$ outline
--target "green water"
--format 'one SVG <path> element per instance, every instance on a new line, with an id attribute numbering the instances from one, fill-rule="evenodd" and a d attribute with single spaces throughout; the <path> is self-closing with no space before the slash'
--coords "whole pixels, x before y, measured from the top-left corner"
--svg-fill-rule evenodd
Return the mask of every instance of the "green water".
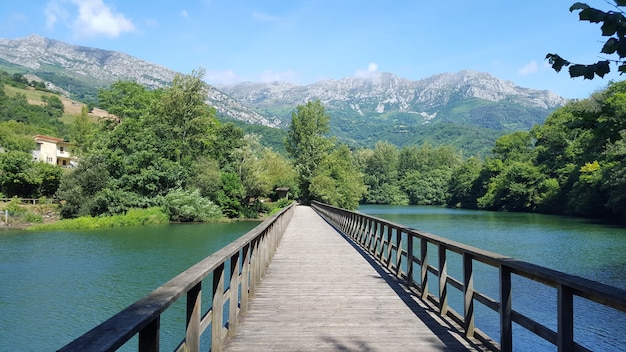
<path id="1" fill-rule="evenodd" d="M 179 224 L 100 230 L 78 231 L 59 231 L 32 233 L 21 231 L 0 231 L 0 351 L 37 351 L 56 350 L 156 288 L 205 257 L 216 251 L 256 226 L 258 222 L 249 221 L 226 224 Z M 184 334 L 184 301 L 165 315 L 163 325 L 163 350 L 172 350 Z"/>
<path id="2" fill-rule="evenodd" d="M 43 351 L 56 350 L 170 279 L 179 273 L 256 226 L 259 222 L 239 222 L 231 224 L 170 225 L 104 230 L 39 232 L 0 232 L 0 351 Z M 426 207 L 362 206 L 360 211 L 464 243 L 626 289 L 626 229 L 608 226 L 578 219 L 517 213 L 499 213 Z M 575 300 L 576 339 L 591 349 L 601 351 L 626 351 L 626 319 L 623 315 L 580 300 Z M 513 308 L 552 328 L 556 327 L 555 290 L 514 277 L 513 284 Z M 172 350 L 184 334 L 185 308 L 183 298 L 162 317 L 162 351 Z M 496 298 L 498 290 L 497 271 L 475 264 L 475 288 Z M 514 326 L 515 351 L 548 351 L 557 349 Z M 476 325 L 498 340 L 498 316 L 476 304 Z M 449 288 L 451 307 L 462 313 L 461 297 Z M 458 278 L 462 277 L 453 264 L 461 259 L 449 254 L 449 273 Z M 437 280 L 431 276 L 430 290 L 437 292 Z M 436 251 L 431 250 L 431 262 L 436 264 Z M 128 350 L 136 347 L 136 343 L 130 342 Z"/>
<path id="3" fill-rule="evenodd" d="M 600 224 L 588 220 L 564 217 L 522 213 L 506 213 L 412 206 L 377 206 L 369 205 L 360 207 L 361 212 L 473 246 L 621 288 L 626 290 L 626 228 Z M 579 298 L 575 298 L 575 341 L 595 351 L 626 351 L 626 315 Z M 556 290 L 514 275 L 512 304 L 514 309 L 556 330 Z M 497 299 L 499 287 L 497 269 L 475 262 L 474 288 Z M 553 346 L 514 325 L 514 349 L 518 351 L 557 350 Z M 499 340 L 499 316 L 477 302 L 476 307 L 476 326 L 486 332 L 497 341 Z M 461 257 L 452 253 L 448 255 L 448 273 L 462 282 Z M 450 304 L 457 312 L 463 313 L 461 293 L 449 286 Z M 429 260 L 431 264 L 437 264 L 437 248 L 429 246 Z M 431 274 L 429 278 L 431 292 L 438 292 L 438 279 Z M 420 273 L 418 267 L 414 272 Z"/>

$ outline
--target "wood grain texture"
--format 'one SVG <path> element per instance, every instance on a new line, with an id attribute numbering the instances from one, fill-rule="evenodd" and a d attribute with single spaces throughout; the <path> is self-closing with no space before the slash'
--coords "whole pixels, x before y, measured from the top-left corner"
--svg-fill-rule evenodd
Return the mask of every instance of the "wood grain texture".
<path id="1" fill-rule="evenodd" d="M 373 259 L 345 238 L 308 207 L 298 206 L 263 280 L 256 290 L 254 298 L 248 303 L 248 311 L 241 319 L 236 336 L 227 340 L 223 347 L 224 351 L 420 351 L 454 351 L 483 350 L 481 346 L 466 340 L 451 326 L 441 320 L 436 313 L 422 303 L 413 292 L 408 291 L 378 265 L 372 265 Z"/>

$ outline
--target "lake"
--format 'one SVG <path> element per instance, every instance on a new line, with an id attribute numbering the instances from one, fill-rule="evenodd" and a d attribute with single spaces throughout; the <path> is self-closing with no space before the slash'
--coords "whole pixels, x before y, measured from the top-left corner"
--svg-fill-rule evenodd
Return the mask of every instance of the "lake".
<path id="1" fill-rule="evenodd" d="M 99 230 L 34 232 L 14 231 L 0 231 L 0 317 L 0 351 L 29 351 L 56 350 L 140 298 L 194 264 L 253 228 L 259 222 L 245 221 L 226 224 L 176 224 Z M 359 211 L 460 242 L 622 288 L 626 287 L 626 229 L 573 218 L 520 213 L 505 213 L 412 206 L 362 206 Z M 575 301 L 577 331 L 574 335 L 578 341 L 588 341 L 595 350 L 626 351 L 626 318 L 620 314 L 583 302 Z M 556 328 L 554 289 L 520 279 L 513 281 L 513 308 Z M 172 350 L 184 335 L 185 308 L 183 297 L 162 318 L 162 350 Z M 514 348 L 520 351 L 557 350 L 552 346 L 514 327 Z M 489 277 L 498 271 L 475 265 L 475 288 L 498 298 L 498 282 Z M 476 303 L 476 325 L 497 340 L 498 336 L 497 315 Z M 454 289 L 449 289 L 451 307 L 459 312 L 463 312 L 460 294 L 455 296 Z M 453 268 L 455 257 L 450 255 L 449 274 L 460 278 L 460 271 Z M 430 290 L 437 291 L 437 280 L 431 277 Z M 545 309 L 534 310 L 536 300 L 543 302 Z M 136 344 L 131 342 L 126 350 L 136 349 Z"/>
<path id="2" fill-rule="evenodd" d="M 536 214 L 479 211 L 422 206 L 387 206 L 365 205 L 359 208 L 360 212 L 476 247 L 621 288 L 626 290 L 626 228 L 607 225 L 584 219 Z M 576 341 L 593 350 L 606 351 L 626 351 L 626 315 L 576 297 L 574 303 L 576 329 L 574 334 Z M 556 331 L 556 289 L 513 275 L 513 309 L 541 322 Z M 474 288 L 499 299 L 497 269 L 475 262 Z M 514 325 L 514 350 L 557 350 L 554 346 Z M 499 337 L 499 316 L 476 301 L 476 326 L 487 333 L 497 341 Z M 461 256 L 449 254 L 448 273 L 462 281 Z M 450 305 L 458 312 L 463 313 L 462 297 L 458 290 L 449 287 Z M 430 290 L 435 292 L 438 288 L 438 280 L 430 273 Z M 435 246 L 429 249 L 430 263 L 437 263 Z M 541 309 L 536 305 L 541 302 Z"/>

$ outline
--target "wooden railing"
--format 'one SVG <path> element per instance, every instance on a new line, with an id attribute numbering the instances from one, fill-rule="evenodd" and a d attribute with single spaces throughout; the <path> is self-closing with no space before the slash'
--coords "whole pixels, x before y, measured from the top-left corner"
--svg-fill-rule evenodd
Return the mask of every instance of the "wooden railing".
<path id="1" fill-rule="evenodd" d="M 227 336 L 235 336 L 237 330 L 238 316 L 247 310 L 248 302 L 255 293 L 255 288 L 260 282 L 289 221 L 294 213 L 294 203 L 230 244 L 196 264 L 152 292 L 62 348 L 58 351 L 114 351 L 138 334 L 138 350 L 143 352 L 150 351 L 159 351 L 160 337 L 160 315 L 182 296 L 186 293 L 186 335 L 175 351 L 199 351 L 201 335 L 211 326 L 211 351 L 220 351 Z M 203 315 L 201 304 L 202 280 L 212 274 L 212 305 Z M 226 306 L 229 314 L 224 320 Z"/>
<path id="2" fill-rule="evenodd" d="M 474 337 L 494 350 L 511 351 L 513 347 L 512 324 L 516 324 L 557 346 L 559 351 L 589 351 L 574 341 L 574 310 L 573 297 L 577 296 L 626 313 L 626 290 L 617 288 L 469 246 L 440 237 L 412 229 L 377 218 L 316 202 L 311 205 L 320 215 L 367 251 L 393 274 L 419 293 L 424 301 L 434 306 L 442 317 L 451 319 L 462 327 L 467 337 Z M 512 290 L 511 279 L 512 273 L 557 289 L 557 328 L 556 332 L 542 324 L 512 309 Z M 474 275 L 473 264 L 476 260 L 498 269 L 500 297 L 499 301 L 488 296 L 474 289 Z M 496 342 L 476 327 L 474 323 L 474 304 L 476 300 L 499 314 L 500 324 L 500 344 Z M 459 253 L 462 257 L 462 279 L 457 279 L 448 274 L 447 252 Z M 448 285 L 462 291 L 464 311 L 462 315 L 454 311 L 448 304 Z M 438 295 L 430 293 L 428 287 L 428 271 L 438 277 Z M 435 267 L 429 263 L 428 244 L 436 246 L 438 260 Z M 413 272 L 414 263 L 420 266 L 418 274 Z M 613 338 L 623 339 L 623 335 Z"/>

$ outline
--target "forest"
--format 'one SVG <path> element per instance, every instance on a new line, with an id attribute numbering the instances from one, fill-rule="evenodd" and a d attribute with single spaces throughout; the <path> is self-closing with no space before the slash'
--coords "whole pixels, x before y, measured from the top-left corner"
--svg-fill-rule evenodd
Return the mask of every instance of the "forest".
<path id="1" fill-rule="evenodd" d="M 552 213 L 623 221 L 626 217 L 626 82 L 618 82 L 584 100 L 572 101 L 529 130 L 511 133 L 498 138 L 486 157 L 466 157 L 454 146 L 423 144 L 398 147 L 387 141 L 380 141 L 371 149 L 339 143 L 330 135 L 329 116 L 321 102 L 313 100 L 293 108 L 292 120 L 280 149 L 260 144 L 261 135 L 248 133 L 234 123 L 218 121 L 213 108 L 205 104 L 207 86 L 201 69 L 188 75 L 178 75 L 168 88 L 149 90 L 134 82 L 119 82 L 99 91 L 96 105 L 114 115 L 114 119 L 93 120 L 85 106 L 81 115 L 62 123 L 63 106 L 57 96 L 43 96 L 40 104 L 29 104 L 23 94 L 6 95 L 4 87 L 29 85 L 19 77 L 1 73 L 0 109 L 0 191 L 3 197 L 48 197 L 60 199 L 60 214 L 65 218 L 123 214 L 135 208 L 162 207 L 172 221 L 208 221 L 222 217 L 253 218 L 269 211 L 267 204 L 277 200 L 276 188 L 289 187 L 291 197 L 304 201 L 317 200 L 353 210 L 363 203 L 413 205 L 435 205 L 489 210 Z M 62 138 L 74 144 L 79 158 L 78 167 L 69 170 L 31 160 L 34 134 L 45 134 Z"/>

